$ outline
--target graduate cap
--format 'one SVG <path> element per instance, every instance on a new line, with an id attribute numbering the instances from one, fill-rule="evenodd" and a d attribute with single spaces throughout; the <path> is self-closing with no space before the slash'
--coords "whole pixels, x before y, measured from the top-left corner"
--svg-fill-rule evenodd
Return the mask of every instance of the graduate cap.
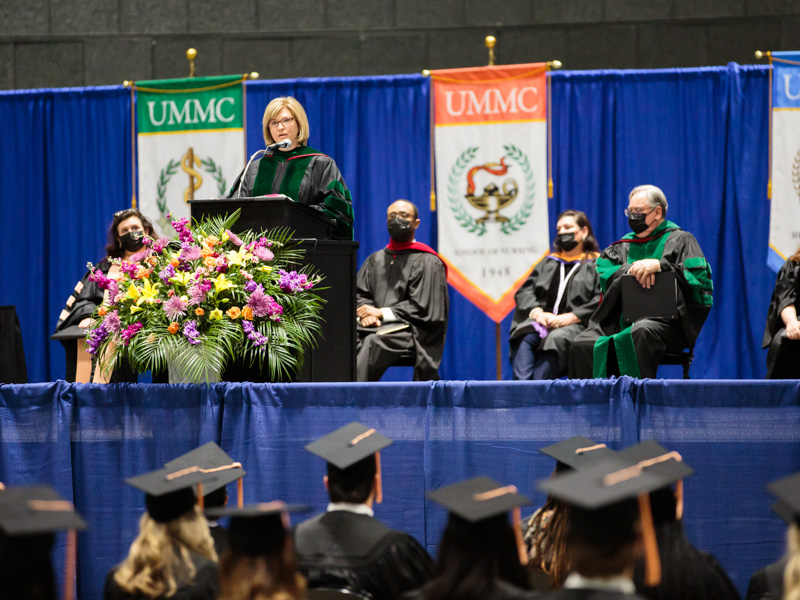
<path id="1" fill-rule="evenodd" d="M 36 535 L 64 530 L 83 530 L 87 528 L 85 521 L 75 512 L 72 503 L 63 499 L 54 488 L 44 485 L 7 488 L 0 493 L 0 531 L 9 537 Z"/>
<path id="2" fill-rule="evenodd" d="M 657 585 L 660 580 L 660 567 L 649 494 L 678 480 L 679 476 L 677 469 L 654 470 L 654 465 L 674 460 L 680 462 L 683 458 L 676 452 L 668 452 L 640 461 L 637 452 L 632 451 L 626 461 L 619 455 L 590 469 L 579 470 L 541 481 L 538 487 L 551 495 L 566 502 L 570 507 L 568 521 L 570 534 L 592 545 L 601 546 L 610 542 L 634 541 L 639 531 L 637 524 L 641 521 L 641 531 L 645 544 L 647 585 Z"/>
<path id="3" fill-rule="evenodd" d="M 175 471 L 197 467 L 205 471 L 213 471 L 217 480 L 203 484 L 203 493 L 206 497 L 223 488 L 233 481 L 241 481 L 237 491 L 239 498 L 238 505 L 241 506 L 242 500 L 241 496 L 242 492 L 241 479 L 246 473 L 241 464 L 235 461 L 219 446 L 211 440 L 205 444 L 165 464 L 165 468 L 171 471 Z"/>
<path id="4" fill-rule="evenodd" d="M 767 488 L 773 494 L 778 497 L 778 501 L 773 505 L 773 510 L 778 513 L 780 517 L 789 523 L 796 523 L 800 526 L 800 472 L 794 474 L 768 484 Z"/>
<path id="5" fill-rule="evenodd" d="M 228 540 L 232 551 L 249 556 L 255 556 L 267 554 L 280 550 L 283 546 L 289 524 L 286 516 L 293 512 L 308 512 L 310 507 L 303 505 L 289 505 L 280 500 L 267 503 L 262 503 L 233 508 L 226 507 L 211 509 L 206 513 L 210 516 L 215 517 L 227 516 L 231 518 L 227 531 Z"/>
<path id="6" fill-rule="evenodd" d="M 170 469 L 164 468 L 134 477 L 126 479 L 125 483 L 144 492 L 147 513 L 157 522 L 166 523 L 190 511 L 197 502 L 197 497 L 194 490 L 194 485 L 212 484 L 216 482 L 218 476 L 214 473 L 207 473 L 202 470 L 189 468 L 181 469 Z"/>
<path id="7" fill-rule="evenodd" d="M 565 466 L 576 470 L 591 467 L 613 456 L 616 452 L 603 444 L 582 436 L 576 436 L 542 448 L 538 451 L 556 460 L 560 467 Z"/>
<path id="8" fill-rule="evenodd" d="M 440 488 L 428 493 L 426 497 L 444 507 L 451 513 L 469 522 L 476 522 L 508 512 L 515 508 L 531 504 L 530 499 L 518 492 L 516 487 L 512 485 L 504 486 L 500 483 L 488 477 L 477 477 Z"/>
<path id="9" fill-rule="evenodd" d="M 305 446 L 306 450 L 322 458 L 328 463 L 343 470 L 376 453 L 393 443 L 391 439 L 379 433 L 374 429 L 357 422 L 353 422 L 328 434 Z"/>

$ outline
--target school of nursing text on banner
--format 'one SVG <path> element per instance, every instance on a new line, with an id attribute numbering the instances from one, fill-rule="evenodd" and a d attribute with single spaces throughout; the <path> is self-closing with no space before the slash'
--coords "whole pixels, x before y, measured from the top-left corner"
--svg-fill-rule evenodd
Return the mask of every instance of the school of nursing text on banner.
<path id="1" fill-rule="evenodd" d="M 136 82 L 138 186 L 139 210 L 153 220 L 159 233 L 173 235 L 167 214 L 171 212 L 174 218 L 189 217 L 190 211 L 188 200 L 192 195 L 196 199 L 224 197 L 244 164 L 245 144 L 242 75 Z"/>
<path id="2" fill-rule="evenodd" d="M 514 306 L 514 293 L 549 248 L 547 193 L 547 66 L 542 63 L 432 71 L 434 102 L 435 148 L 439 254 L 448 264 L 448 282 L 498 324 Z"/>
<path id="3" fill-rule="evenodd" d="M 800 52 L 772 52 L 772 149 L 771 174 L 772 192 L 771 197 L 768 265 L 777 272 L 788 257 L 794 254 L 800 246 Z"/>

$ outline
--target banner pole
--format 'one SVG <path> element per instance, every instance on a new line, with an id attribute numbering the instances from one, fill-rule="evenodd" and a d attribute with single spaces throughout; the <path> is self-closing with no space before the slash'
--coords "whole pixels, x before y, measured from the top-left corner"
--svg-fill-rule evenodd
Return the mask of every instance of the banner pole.
<path id="1" fill-rule="evenodd" d="M 502 362 L 501 339 L 501 330 L 500 323 L 496 321 L 496 378 L 498 381 L 502 380 Z"/>
<path id="2" fill-rule="evenodd" d="M 132 171 L 131 175 L 132 179 L 132 186 L 131 209 L 137 209 L 136 186 L 136 143 L 135 120 L 135 81 L 126 81 L 122 83 L 125 86 L 129 86 L 131 91 L 130 107 L 131 119 L 131 161 Z"/>

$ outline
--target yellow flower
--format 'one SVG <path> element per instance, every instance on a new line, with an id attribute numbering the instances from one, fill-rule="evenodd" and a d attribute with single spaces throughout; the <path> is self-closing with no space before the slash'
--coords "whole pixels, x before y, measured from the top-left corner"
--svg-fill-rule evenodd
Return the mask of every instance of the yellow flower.
<path id="1" fill-rule="evenodd" d="M 222 311 L 218 309 L 213 309 L 209 315 L 209 320 L 221 320 L 223 317 L 223 313 Z"/>
<path id="2" fill-rule="evenodd" d="M 136 300 L 136 304 L 139 305 L 143 302 L 153 303 L 158 295 L 158 290 L 162 285 L 158 283 L 153 284 L 149 279 L 143 279 L 144 288 L 141 292 L 141 297 Z"/>
<path id="3" fill-rule="evenodd" d="M 221 274 L 215 279 L 213 281 L 217 293 L 225 290 L 237 287 L 234 283 L 227 279 L 226 280 L 225 273 Z"/>
<path id="4" fill-rule="evenodd" d="M 141 297 L 141 291 L 138 287 L 131 283 L 124 296 L 124 298 L 136 301 Z"/>
<path id="5" fill-rule="evenodd" d="M 268 266 L 260 266 L 262 267 L 258 267 L 258 270 L 263 272 L 268 273 L 272 271 L 273 269 L 272 267 Z"/>
<path id="6" fill-rule="evenodd" d="M 130 307 L 130 312 L 131 314 L 135 314 L 136 312 L 143 311 L 144 309 L 137 305 L 134 305 Z"/>
<path id="7" fill-rule="evenodd" d="M 237 265 L 241 267 L 245 266 L 245 264 L 251 260 L 252 256 L 243 245 L 237 252 L 232 250 L 227 253 L 229 264 L 233 265 Z"/>
<path id="8" fill-rule="evenodd" d="M 191 281 L 193 274 L 189 272 L 185 271 L 176 271 L 174 276 L 170 278 L 170 281 L 187 286 Z"/>

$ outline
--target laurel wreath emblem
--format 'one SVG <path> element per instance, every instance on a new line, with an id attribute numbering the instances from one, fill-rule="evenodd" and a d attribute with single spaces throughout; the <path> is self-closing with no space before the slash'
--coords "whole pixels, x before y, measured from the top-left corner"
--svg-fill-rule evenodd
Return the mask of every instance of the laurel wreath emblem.
<path id="1" fill-rule="evenodd" d="M 800 150 L 799 148 L 792 165 L 792 178 L 794 189 L 799 198 L 800 196 Z"/>
<path id="2" fill-rule="evenodd" d="M 159 178 L 157 184 L 157 196 L 156 201 L 157 207 L 162 216 L 164 220 L 167 214 L 166 191 L 167 186 L 172 177 L 176 174 L 180 165 L 180 161 L 170 160 L 166 167 L 160 171 Z M 217 188 L 218 192 L 222 197 L 226 192 L 227 188 L 226 183 L 221 167 L 210 157 L 205 160 L 200 159 L 200 162 L 206 172 L 210 174 L 217 183 Z"/>
<path id="3" fill-rule="evenodd" d="M 477 153 L 479 147 L 469 147 L 461 154 L 451 169 L 448 179 L 449 204 L 457 222 L 470 233 L 474 233 L 479 237 L 486 233 L 485 221 L 480 223 L 469 214 L 465 208 L 459 193 L 459 185 L 463 173 Z M 525 153 L 515 145 L 503 145 L 506 156 L 520 167 L 526 182 L 526 192 L 525 199 L 519 211 L 501 226 L 500 231 L 508 236 L 522 228 L 531 216 L 534 204 L 535 190 L 535 182 L 533 170 Z"/>

